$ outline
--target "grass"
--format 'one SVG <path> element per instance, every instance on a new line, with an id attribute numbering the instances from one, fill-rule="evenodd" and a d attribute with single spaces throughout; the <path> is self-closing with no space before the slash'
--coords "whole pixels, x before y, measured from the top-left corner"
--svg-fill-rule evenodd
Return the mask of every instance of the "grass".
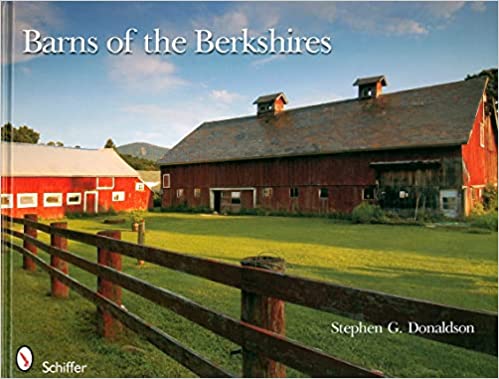
<path id="1" fill-rule="evenodd" d="M 279 255 L 287 260 L 289 273 L 338 283 L 478 310 L 497 311 L 497 233 L 477 234 L 465 230 L 433 229 L 415 226 L 355 225 L 317 218 L 296 218 L 148 213 L 146 217 L 146 244 L 236 263 L 245 257 L 261 254 Z M 44 272 L 29 274 L 20 269 L 21 261 L 19 254 L 14 255 L 13 335 L 15 348 L 21 344 L 28 344 L 35 351 L 35 367 L 26 375 L 15 370 L 15 376 L 43 376 L 41 364 L 44 360 L 61 362 L 70 360 L 89 365 L 84 376 L 163 376 L 178 377 L 194 375 L 161 353 L 146 341 L 129 331 L 116 343 L 105 342 L 95 334 L 95 306 L 73 293 L 68 300 L 55 300 L 48 296 L 49 280 Z M 288 336 L 359 365 L 380 370 L 390 376 L 415 377 L 497 377 L 497 358 L 407 335 L 359 335 L 354 338 L 343 335 L 332 335 L 329 327 L 332 321 L 353 322 L 332 314 L 288 304 L 286 310 Z M 240 375 L 241 357 L 230 354 L 237 346 L 125 290 L 123 303 L 128 309 L 215 362 Z M 234 289 L 147 263 L 139 269 L 134 260 L 125 257 L 123 267 L 125 272 L 186 296 L 207 306 L 235 317 L 240 317 L 240 292 Z M 102 222 L 105 217 L 69 220 L 70 228 L 94 233 L 110 227 Z M 70 242 L 70 250 L 88 259 L 96 260 L 95 249 L 76 242 Z M 93 289 L 96 285 L 96 278 L 72 266 L 70 274 Z M 123 231 L 123 239 L 135 241 L 136 235 L 125 225 L 111 225 Z M 288 376 L 302 375 L 289 369 Z"/>

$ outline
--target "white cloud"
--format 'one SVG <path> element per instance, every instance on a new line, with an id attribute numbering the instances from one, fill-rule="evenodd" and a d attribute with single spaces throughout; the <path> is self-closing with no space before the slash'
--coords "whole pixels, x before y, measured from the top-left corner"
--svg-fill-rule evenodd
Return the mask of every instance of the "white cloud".
<path id="1" fill-rule="evenodd" d="M 110 77 L 120 85 L 127 87 L 134 90 L 151 90 L 155 92 L 174 88 L 188 83 L 176 74 L 176 66 L 169 61 L 163 58 L 138 53 L 130 55 L 109 56 L 108 60 Z"/>
<path id="2" fill-rule="evenodd" d="M 230 92 L 224 89 L 220 90 L 212 90 L 210 93 L 211 98 L 217 101 L 228 104 L 233 103 L 233 102 L 241 99 L 242 97 L 241 95 L 233 92 Z"/>
<path id="3" fill-rule="evenodd" d="M 482 12 L 486 11 L 486 6 L 484 1 L 474 1 L 470 3 L 470 6 L 473 11 L 481 13 Z"/>
<path id="4" fill-rule="evenodd" d="M 43 35 L 55 30 L 59 30 L 65 25 L 60 11 L 53 3 L 45 2 L 13 2 L 13 52 L 12 63 L 23 62 L 43 55 L 23 54 L 24 46 L 25 43 L 23 30 L 33 29 L 37 30 Z M 8 63 L 5 55 L 2 55 L 2 63 Z"/>
<path id="5" fill-rule="evenodd" d="M 430 17 L 433 17 L 439 19 L 449 19 L 453 18 L 456 13 L 464 7 L 465 3 L 464 1 L 435 1 L 421 4 Z"/>
<path id="6" fill-rule="evenodd" d="M 287 56 L 283 55 L 270 55 L 270 56 L 263 58 L 258 58 L 252 61 L 251 64 L 253 66 L 257 68 L 258 68 L 267 64 L 275 61 L 284 59 Z"/>
<path id="7" fill-rule="evenodd" d="M 385 25 L 384 29 L 387 34 L 398 35 L 421 35 L 428 34 L 428 30 L 423 25 L 416 21 L 408 19 L 393 19 Z"/>

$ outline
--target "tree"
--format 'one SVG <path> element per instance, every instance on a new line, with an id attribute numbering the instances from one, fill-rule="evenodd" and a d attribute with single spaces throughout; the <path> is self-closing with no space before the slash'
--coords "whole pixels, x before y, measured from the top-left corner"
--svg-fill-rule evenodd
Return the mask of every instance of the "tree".
<path id="1" fill-rule="evenodd" d="M 62 147 L 65 145 L 60 141 L 55 142 L 53 141 L 49 141 L 47 144 L 47 146 L 53 146 Z"/>
<path id="2" fill-rule="evenodd" d="M 487 102 L 486 108 L 488 112 L 492 113 L 493 111 L 492 102 L 497 108 L 498 96 L 498 68 L 490 68 L 492 69 L 483 70 L 477 74 L 467 75 L 466 80 L 477 77 L 487 77 L 489 80 L 487 86 L 486 93 L 487 97 L 491 102 Z"/>
<path id="3" fill-rule="evenodd" d="M 114 142 L 110 137 L 106 142 L 104 148 L 112 148 L 116 150 L 117 148 L 117 147 Z"/>
<path id="4" fill-rule="evenodd" d="M 3 141 L 16 142 L 21 142 L 25 143 L 38 144 L 40 137 L 40 133 L 29 127 L 25 125 L 17 128 L 10 123 L 6 123 L 8 124 L 3 125 L 1 129 L 1 136 Z"/>

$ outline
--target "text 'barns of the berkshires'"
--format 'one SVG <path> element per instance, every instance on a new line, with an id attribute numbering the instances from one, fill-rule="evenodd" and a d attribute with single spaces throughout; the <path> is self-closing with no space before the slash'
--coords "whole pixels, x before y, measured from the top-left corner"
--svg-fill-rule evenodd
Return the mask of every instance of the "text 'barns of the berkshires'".
<path id="1" fill-rule="evenodd" d="M 357 79 L 354 84 L 358 87 L 358 96 L 352 99 L 287 110 L 288 99 L 283 92 L 258 97 L 255 101 L 256 115 L 204 123 L 183 139 L 160 160 L 162 175 L 162 207 L 208 207 L 217 212 L 237 212 L 246 209 L 318 213 L 349 212 L 362 201 L 374 202 L 386 209 L 409 213 L 418 207 L 452 217 L 467 215 L 476 203 L 480 201 L 486 184 L 497 186 L 497 115 L 493 101 L 486 96 L 487 79 L 479 78 L 384 94 L 381 89 L 388 84 L 384 76 Z"/>

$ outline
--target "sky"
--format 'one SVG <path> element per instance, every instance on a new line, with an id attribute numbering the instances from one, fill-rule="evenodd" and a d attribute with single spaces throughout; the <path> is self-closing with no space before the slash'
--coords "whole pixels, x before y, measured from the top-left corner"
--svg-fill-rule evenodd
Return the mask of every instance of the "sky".
<path id="1" fill-rule="evenodd" d="M 85 2 L 16 2 L 14 6 L 14 55 L 13 66 L 12 122 L 15 126 L 28 125 L 41 133 L 41 142 L 61 141 L 67 146 L 99 148 L 111 137 L 117 145 L 140 141 L 172 147 L 203 122 L 254 114 L 253 101 L 260 95 L 284 91 L 289 101 L 287 108 L 292 108 L 356 97 L 356 88 L 351 86 L 356 78 L 384 74 L 388 81 L 385 93 L 464 79 L 467 75 L 498 65 L 498 33 L 497 2 L 252 2 Z M 270 27 L 283 36 L 290 27 L 296 36 L 330 36 L 333 48 L 332 54 L 272 55 L 204 55 L 194 54 L 194 29 L 209 29 L 216 36 L 241 36 L 241 28 L 247 28 L 252 36 L 265 35 Z M 23 54 L 24 36 L 22 30 L 37 29 L 43 37 L 80 36 L 97 38 L 100 48 L 98 54 Z M 167 37 L 185 36 L 189 42 L 189 50 L 183 55 L 148 55 L 143 52 L 142 37 L 157 28 Z M 106 38 L 122 35 L 130 26 L 139 30 L 132 43 L 132 54 L 110 54 L 105 48 Z"/>

